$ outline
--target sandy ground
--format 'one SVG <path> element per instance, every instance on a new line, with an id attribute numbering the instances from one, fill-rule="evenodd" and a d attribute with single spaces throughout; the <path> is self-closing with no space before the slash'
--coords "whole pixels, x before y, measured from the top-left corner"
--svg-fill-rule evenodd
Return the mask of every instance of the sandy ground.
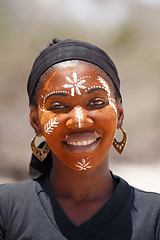
<path id="1" fill-rule="evenodd" d="M 152 164 L 130 164 L 122 163 L 121 165 L 116 163 L 110 163 L 110 168 L 113 172 L 113 173 L 122 177 L 123 178 L 131 185 L 146 191 L 148 191 L 160 193 L 160 163 Z M 5 183 L 12 183 L 17 181 L 11 178 L 6 178 L 2 177 L 4 178 L 0 178 L 0 184 Z"/>

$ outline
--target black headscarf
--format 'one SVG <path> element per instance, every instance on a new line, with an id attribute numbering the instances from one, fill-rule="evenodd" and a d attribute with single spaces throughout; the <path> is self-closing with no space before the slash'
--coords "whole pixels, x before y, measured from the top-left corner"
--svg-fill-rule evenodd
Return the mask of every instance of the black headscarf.
<path id="1" fill-rule="evenodd" d="M 98 66 L 106 72 L 110 77 L 119 93 L 120 97 L 120 81 L 119 79 L 117 70 L 115 65 L 109 56 L 101 49 L 89 43 L 76 40 L 71 40 L 69 39 L 61 41 L 62 40 L 53 39 L 53 43 L 43 50 L 37 58 L 34 63 L 28 80 L 27 89 L 30 103 L 36 86 L 41 76 L 48 68 L 57 63 L 58 63 L 69 60 L 81 60 L 89 62 L 94 64 Z"/>

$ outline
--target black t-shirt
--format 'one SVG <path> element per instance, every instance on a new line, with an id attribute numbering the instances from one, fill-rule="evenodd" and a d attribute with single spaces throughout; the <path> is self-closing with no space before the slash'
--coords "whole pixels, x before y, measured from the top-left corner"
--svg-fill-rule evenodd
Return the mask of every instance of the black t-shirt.
<path id="1" fill-rule="evenodd" d="M 69 239 L 72 240 L 84 240 L 88 239 L 93 240 L 156 240 L 160 240 L 160 194 L 148 193 L 134 188 L 130 186 L 122 179 L 118 177 L 114 177 L 117 185 L 114 192 L 108 202 L 89 220 L 77 227 L 69 220 L 56 200 L 50 188 L 48 180 L 48 176 L 43 176 L 35 181 L 31 180 L 15 184 L 6 184 L 0 186 L 0 240 L 50 240 L 54 239 L 59 240 Z"/>
<path id="2" fill-rule="evenodd" d="M 54 214 L 55 219 L 58 226 L 63 235 L 68 239 L 72 239 L 73 238 L 69 235 L 72 235 L 73 232 L 76 232 L 76 236 L 77 240 L 82 238 L 80 237 L 78 237 L 82 235 L 84 231 L 88 230 L 89 226 L 93 226 L 92 227 L 89 233 L 89 234 L 84 235 L 86 240 L 89 235 L 96 233 L 103 225 L 104 224 L 100 224 L 104 222 L 104 216 L 107 216 L 108 214 L 107 210 L 108 208 L 108 203 L 106 203 L 98 213 L 93 217 L 80 226 L 80 228 L 75 226 L 70 220 L 67 216 L 58 202 L 55 197 L 52 191 L 50 186 L 49 181 L 46 181 L 44 186 L 47 192 L 47 193 L 50 197 L 51 202 Z M 115 190 L 118 183 L 112 173 L 111 172 L 113 184 Z"/>

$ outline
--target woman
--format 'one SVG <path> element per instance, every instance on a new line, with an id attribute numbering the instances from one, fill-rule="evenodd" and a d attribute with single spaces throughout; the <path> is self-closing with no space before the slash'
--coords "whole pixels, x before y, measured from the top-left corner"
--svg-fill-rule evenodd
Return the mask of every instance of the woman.
<path id="1" fill-rule="evenodd" d="M 35 131 L 37 137 L 44 136 L 45 142 L 36 147 L 34 138 L 31 144 L 33 153 L 30 166 L 30 175 L 35 179 L 20 183 L 3 185 L 0 188 L 0 239 L 14 240 L 25 239 L 43 240 L 60 239 L 83 240 L 87 239 L 130 240 L 156 240 L 160 239 L 160 195 L 153 193 L 148 193 L 131 187 L 122 179 L 112 174 L 109 169 L 108 158 L 109 151 L 112 144 L 120 154 L 123 150 L 127 141 L 126 133 L 122 130 L 123 114 L 122 100 L 120 92 L 120 82 L 115 65 L 106 53 L 100 49 L 88 43 L 74 40 L 67 40 L 61 41 L 54 39 L 52 44 L 42 51 L 33 66 L 28 82 L 28 92 L 30 104 L 30 122 Z M 117 128 L 123 132 L 123 140 L 119 143 L 114 137 Z"/>

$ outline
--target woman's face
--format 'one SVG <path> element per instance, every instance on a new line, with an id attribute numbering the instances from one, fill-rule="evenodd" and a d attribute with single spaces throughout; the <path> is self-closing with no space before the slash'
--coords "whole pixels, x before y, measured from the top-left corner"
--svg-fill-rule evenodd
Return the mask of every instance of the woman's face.
<path id="1" fill-rule="evenodd" d="M 101 69 L 90 64 L 85 64 L 80 63 L 72 65 L 63 64 L 51 73 L 45 75 L 45 79 L 43 87 L 38 96 L 38 105 L 39 123 L 45 138 L 52 152 L 67 166 L 72 169 L 79 171 L 83 171 L 91 169 L 99 165 L 100 163 L 108 153 L 111 146 L 116 131 L 117 115 L 116 103 L 115 102 L 113 92 L 110 87 L 107 76 Z"/>

